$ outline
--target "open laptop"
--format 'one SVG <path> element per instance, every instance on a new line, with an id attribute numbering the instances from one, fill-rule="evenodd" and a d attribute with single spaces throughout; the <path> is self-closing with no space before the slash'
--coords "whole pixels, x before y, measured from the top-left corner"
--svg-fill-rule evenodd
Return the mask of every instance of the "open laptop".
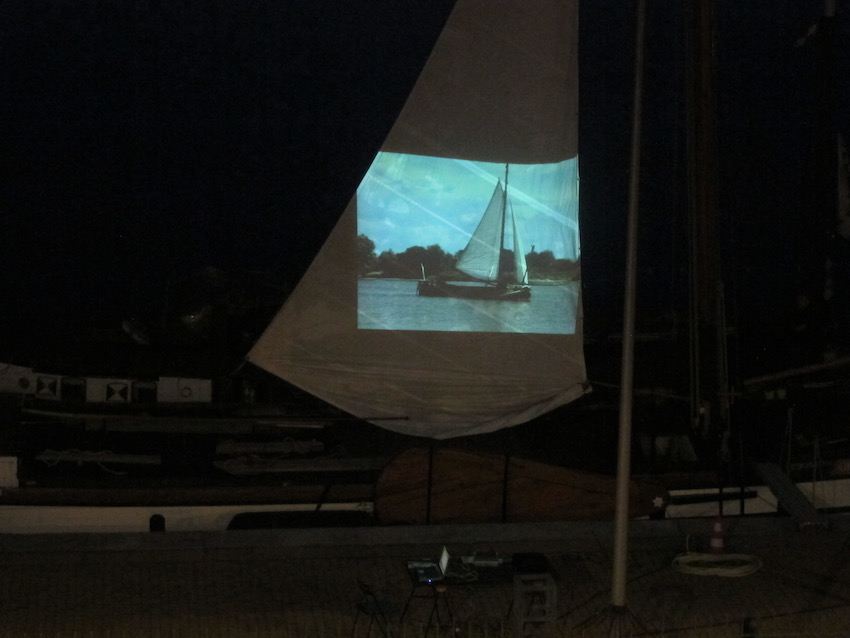
<path id="1" fill-rule="evenodd" d="M 440 581 L 445 578 L 450 556 L 446 546 L 443 546 L 441 554 L 438 562 L 428 561 L 408 561 L 408 569 L 413 577 L 420 583 L 431 583 Z"/>

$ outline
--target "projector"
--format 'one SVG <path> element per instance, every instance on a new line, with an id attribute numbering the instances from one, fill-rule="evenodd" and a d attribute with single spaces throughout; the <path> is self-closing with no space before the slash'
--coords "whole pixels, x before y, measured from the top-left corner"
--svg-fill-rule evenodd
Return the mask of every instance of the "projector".
<path id="1" fill-rule="evenodd" d="M 504 561 L 501 557 L 493 555 L 477 555 L 473 557 L 472 564 L 476 567 L 498 567 L 502 565 Z"/>

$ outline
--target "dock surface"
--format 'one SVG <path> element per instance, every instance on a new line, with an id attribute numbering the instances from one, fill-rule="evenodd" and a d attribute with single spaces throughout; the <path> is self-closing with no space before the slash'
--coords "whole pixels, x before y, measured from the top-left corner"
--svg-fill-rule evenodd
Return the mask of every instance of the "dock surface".
<path id="1" fill-rule="evenodd" d="M 634 521 L 630 526 L 627 602 L 625 609 L 611 609 L 612 525 L 608 523 L 572 523 L 255 530 L 203 533 L 0 535 L 0 637 L 113 637 L 165 636 L 337 638 L 352 635 L 359 578 L 401 607 L 411 590 L 405 562 L 410 558 L 436 555 L 445 543 L 452 555 L 455 575 L 445 590 L 453 619 L 433 623 L 428 636 L 492 637 L 513 636 L 513 578 L 487 577 L 487 567 L 464 573 L 459 558 L 474 554 L 507 559 L 518 553 L 540 553 L 548 558 L 557 591 L 555 621 L 544 628 L 550 636 L 609 636 L 614 622 L 632 636 L 850 636 L 850 519 L 835 516 L 826 529 L 800 529 L 790 517 L 728 518 L 723 521 L 723 537 L 712 543 L 713 519 Z M 403 622 L 392 616 L 394 636 L 413 638 L 423 637 L 431 609 L 429 599 L 414 599 Z M 716 573 L 702 572 L 699 560 L 694 573 L 676 568 L 677 558 L 707 551 L 718 542 L 731 562 Z M 366 636 L 366 623 L 361 621 L 359 635 Z M 743 569 L 733 561 L 744 556 Z"/>

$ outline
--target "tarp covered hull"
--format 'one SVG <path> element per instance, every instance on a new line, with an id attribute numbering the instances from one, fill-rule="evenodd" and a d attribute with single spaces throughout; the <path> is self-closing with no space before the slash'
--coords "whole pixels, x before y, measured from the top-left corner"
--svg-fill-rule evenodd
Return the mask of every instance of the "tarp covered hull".
<path id="1" fill-rule="evenodd" d="M 377 483 L 375 495 L 375 514 L 382 524 L 517 522 L 535 522 L 577 520 L 609 520 L 614 516 L 615 496 L 615 477 L 554 466 L 530 460 L 451 449 L 421 447 L 404 451 L 386 466 Z M 633 479 L 630 484 L 630 516 L 639 517 L 660 513 L 669 500 L 668 491 L 653 482 Z"/>

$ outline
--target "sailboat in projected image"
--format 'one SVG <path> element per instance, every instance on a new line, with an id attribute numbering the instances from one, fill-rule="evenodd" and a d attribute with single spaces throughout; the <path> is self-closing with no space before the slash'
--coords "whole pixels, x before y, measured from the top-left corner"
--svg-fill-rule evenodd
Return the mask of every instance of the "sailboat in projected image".
<path id="1" fill-rule="evenodd" d="M 454 269 L 466 277 L 462 282 L 449 283 L 444 277 L 426 279 L 423 272 L 423 279 L 418 282 L 417 294 L 426 297 L 446 297 L 498 301 L 529 301 L 531 297 L 525 253 L 507 192 L 508 176 L 508 165 L 506 165 L 504 188 L 501 181 L 497 182 L 489 203 L 478 225 L 460 256 Z M 511 219 L 513 270 L 506 254 L 505 239 L 509 211 Z"/>

